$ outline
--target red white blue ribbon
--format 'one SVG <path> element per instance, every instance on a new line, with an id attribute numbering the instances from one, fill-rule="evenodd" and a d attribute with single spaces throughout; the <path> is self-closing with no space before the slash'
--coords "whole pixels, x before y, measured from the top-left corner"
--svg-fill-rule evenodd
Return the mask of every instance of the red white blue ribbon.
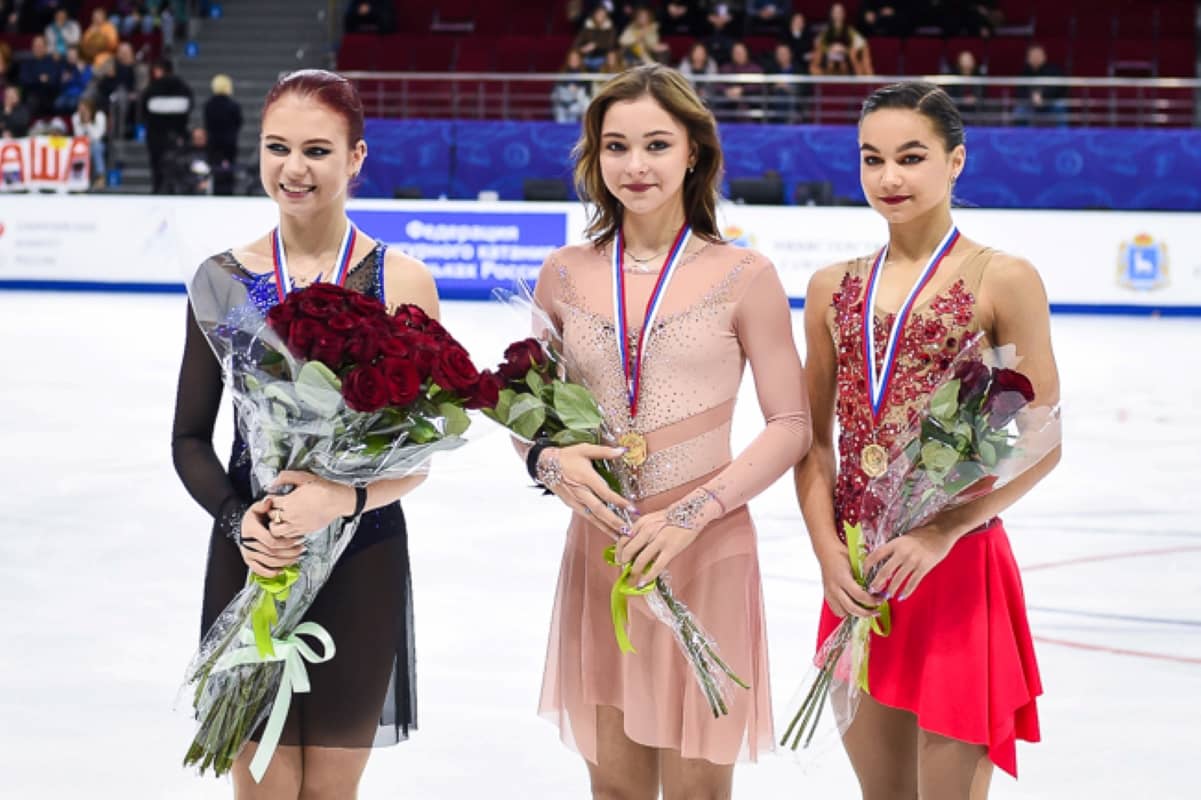
<path id="1" fill-rule="evenodd" d="M 283 302 L 288 294 L 294 287 L 288 268 L 285 248 L 280 228 L 278 227 L 272 231 L 272 251 L 276 285 L 279 301 Z M 356 228 L 348 219 L 346 230 L 339 248 L 330 282 L 342 286 L 349 270 L 351 256 L 353 252 L 357 236 Z M 314 282 L 321 280 L 322 275 L 318 273 Z"/>
<path id="2" fill-rule="evenodd" d="M 863 329 L 864 359 L 868 378 L 867 385 L 873 420 L 877 420 L 885 405 L 894 372 L 897 346 L 901 334 L 918 296 L 934 275 L 943 260 L 953 248 L 959 237 L 958 229 L 953 225 L 929 259 L 906 298 L 894 321 L 888 337 L 881 367 L 877 370 L 876 357 L 874 315 L 876 294 L 879 284 L 879 277 L 888 252 L 887 244 L 880 252 L 874 262 L 869 275 L 863 314 Z"/>
<path id="3" fill-rule="evenodd" d="M 613 304 L 615 313 L 617 349 L 626 380 L 631 417 L 636 416 L 643 358 L 650 340 L 655 320 L 659 312 L 669 284 L 681 261 L 691 235 L 691 228 L 686 223 L 676 235 L 646 306 L 643 323 L 639 336 L 637 350 L 631 365 L 628 341 L 628 325 L 623 264 L 624 238 L 620 227 L 616 232 L 613 247 L 612 265 L 613 269 Z"/>

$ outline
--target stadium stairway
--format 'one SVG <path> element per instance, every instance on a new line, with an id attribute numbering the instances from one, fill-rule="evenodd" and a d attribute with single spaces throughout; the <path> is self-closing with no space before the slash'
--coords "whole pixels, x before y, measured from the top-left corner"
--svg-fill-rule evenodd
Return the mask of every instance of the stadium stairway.
<path id="1" fill-rule="evenodd" d="M 258 191 L 257 170 L 258 122 L 264 95 L 282 72 L 308 67 L 327 67 L 330 63 L 328 0 L 222 0 L 220 16 L 204 18 L 193 26 L 194 56 L 182 39 L 175 47 L 174 62 L 176 71 L 193 90 L 195 103 L 190 126 L 203 125 L 203 105 L 210 96 L 210 83 L 214 75 L 224 73 L 233 79 L 235 99 L 242 105 L 244 122 L 239 139 L 239 172 L 247 177 L 238 180 L 238 190 Z M 151 183 L 148 152 L 143 141 L 114 141 L 112 159 L 122 164 L 122 184 L 107 191 L 125 193 L 150 193 Z"/>

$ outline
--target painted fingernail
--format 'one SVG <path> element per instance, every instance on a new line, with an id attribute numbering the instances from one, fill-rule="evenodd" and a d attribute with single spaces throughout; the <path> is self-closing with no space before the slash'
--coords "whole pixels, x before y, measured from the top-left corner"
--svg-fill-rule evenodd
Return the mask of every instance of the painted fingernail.
<path id="1" fill-rule="evenodd" d="M 623 526 L 618 530 L 622 536 L 629 536 L 630 532 L 629 526 Z"/>
<path id="2" fill-rule="evenodd" d="M 907 594 L 905 595 L 901 595 L 897 598 L 898 602 L 902 602 L 907 599 L 908 595 Z"/>
<path id="3" fill-rule="evenodd" d="M 628 448 L 624 447 L 618 447 L 617 450 L 620 454 L 625 454 L 628 450 Z"/>
<path id="4" fill-rule="evenodd" d="M 892 599 L 892 593 L 890 592 L 884 592 L 883 597 L 886 601 Z"/>

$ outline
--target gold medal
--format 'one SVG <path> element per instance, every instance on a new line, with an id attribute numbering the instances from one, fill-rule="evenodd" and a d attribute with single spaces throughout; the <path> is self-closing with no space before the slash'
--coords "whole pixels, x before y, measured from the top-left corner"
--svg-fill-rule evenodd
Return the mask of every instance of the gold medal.
<path id="1" fill-rule="evenodd" d="M 642 465 L 647 459 L 647 443 L 644 436 L 636 432 L 631 431 L 621 436 L 618 440 L 618 444 L 627 450 L 622 457 L 623 461 L 631 468 L 636 468 Z"/>
<path id="2" fill-rule="evenodd" d="M 888 467 L 888 454 L 883 446 L 874 442 L 865 446 L 861 454 L 861 467 L 864 473 L 871 478 L 878 478 L 886 472 Z"/>

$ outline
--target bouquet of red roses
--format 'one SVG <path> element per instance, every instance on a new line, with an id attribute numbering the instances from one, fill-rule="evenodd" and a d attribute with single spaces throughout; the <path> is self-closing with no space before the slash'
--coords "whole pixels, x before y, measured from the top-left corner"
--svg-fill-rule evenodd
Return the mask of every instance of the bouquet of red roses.
<path id="1" fill-rule="evenodd" d="M 251 460 L 251 483 L 258 496 L 283 469 L 307 471 L 333 481 L 360 486 L 382 479 L 404 477 L 423 469 L 435 452 L 461 447 L 470 420 L 464 410 L 488 399 L 478 373 L 463 347 L 438 323 L 416 306 L 403 306 L 391 315 L 381 302 L 335 285 L 319 283 L 292 293 L 264 314 L 249 295 L 232 290 L 229 275 L 215 277 L 202 271 L 189 288 L 194 314 L 216 353 L 235 402 L 237 422 Z M 183 763 L 225 774 L 253 731 L 267 718 L 267 725 L 250 771 L 258 780 L 273 754 L 293 693 L 308 691 L 305 663 L 333 658 L 335 645 L 324 628 L 301 620 L 353 535 L 357 520 L 338 520 L 306 538 L 306 554 L 270 580 L 254 574 L 206 634 L 187 671 L 185 685 L 199 727 Z M 318 653 L 301 635 L 314 638 L 324 652 Z"/>
<path id="2" fill-rule="evenodd" d="M 543 438 L 558 446 L 611 443 L 614 437 L 607 434 L 604 417 L 592 393 L 585 386 L 566 381 L 567 367 L 554 326 L 525 290 L 524 297 L 499 292 L 499 299 L 543 320 L 548 342 L 530 338 L 513 343 L 505 350 L 505 359 L 494 372 L 485 372 L 481 382 L 497 385 L 496 402 L 482 407 L 483 413 L 527 442 Z M 636 652 L 628 636 L 628 598 L 643 595 L 658 620 L 672 629 L 677 642 L 716 718 L 728 713 L 727 699 L 730 681 L 745 690 L 750 688 L 719 656 L 716 642 L 709 636 L 684 603 L 673 594 L 668 573 L 661 574 L 654 583 L 638 589 L 629 565 L 617 565 L 614 545 L 604 551 L 607 562 L 620 570 L 611 593 L 611 613 L 616 641 L 623 653 Z M 626 497 L 615 464 L 594 460 L 593 466 L 615 492 Z M 629 525 L 632 521 L 625 509 L 609 507 Z"/>
<path id="3" fill-rule="evenodd" d="M 897 436 L 882 473 L 866 482 L 858 524 L 842 523 L 853 574 L 862 587 L 871 587 L 878 569 L 864 572 L 865 557 L 885 543 L 923 525 L 943 511 L 966 504 L 1002 487 L 1037 463 L 1061 442 L 1059 407 L 1032 407 L 1034 392 L 1029 379 L 1015 368 L 1017 360 L 1013 346 L 986 350 L 982 333 L 975 335 L 952 362 L 923 410 L 911 417 L 909 428 Z M 794 749 L 808 746 L 814 737 L 827 696 L 834 696 L 838 728 L 844 732 L 855 714 L 859 691 L 870 693 L 868 657 L 872 635 L 889 636 L 891 623 L 889 603 L 885 599 L 876 618 L 847 617 L 819 648 L 815 661 L 816 673 L 780 743 Z"/>

